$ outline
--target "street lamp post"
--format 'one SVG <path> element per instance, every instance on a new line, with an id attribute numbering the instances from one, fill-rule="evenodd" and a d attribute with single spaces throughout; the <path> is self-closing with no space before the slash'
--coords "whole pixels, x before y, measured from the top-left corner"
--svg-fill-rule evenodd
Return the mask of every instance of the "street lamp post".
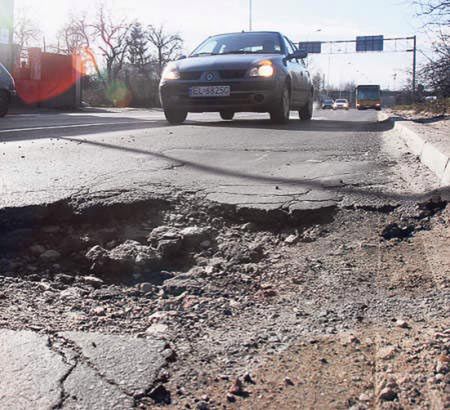
<path id="1" fill-rule="evenodd" d="M 253 4 L 252 0 L 249 0 L 249 31 L 252 31 L 253 27 L 252 21 L 253 19 Z"/>

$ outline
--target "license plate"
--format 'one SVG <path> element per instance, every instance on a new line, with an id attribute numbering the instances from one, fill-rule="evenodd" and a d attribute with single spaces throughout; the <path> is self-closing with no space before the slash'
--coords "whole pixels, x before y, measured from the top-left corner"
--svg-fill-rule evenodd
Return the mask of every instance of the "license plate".
<path id="1" fill-rule="evenodd" d="M 231 95 L 231 86 L 197 86 L 189 88 L 189 96 L 194 98 L 197 97 L 227 97 Z"/>

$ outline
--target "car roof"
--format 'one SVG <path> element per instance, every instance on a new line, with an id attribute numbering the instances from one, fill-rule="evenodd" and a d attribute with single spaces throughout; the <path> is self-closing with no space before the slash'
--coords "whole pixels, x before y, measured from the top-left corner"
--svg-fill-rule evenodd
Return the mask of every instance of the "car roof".
<path id="1" fill-rule="evenodd" d="M 213 37 L 225 35 L 229 35 L 248 34 L 250 33 L 255 34 L 274 34 L 281 35 L 282 37 L 282 33 L 275 31 L 243 31 L 239 32 L 232 32 L 216 34 L 210 36 L 208 37 Z"/>

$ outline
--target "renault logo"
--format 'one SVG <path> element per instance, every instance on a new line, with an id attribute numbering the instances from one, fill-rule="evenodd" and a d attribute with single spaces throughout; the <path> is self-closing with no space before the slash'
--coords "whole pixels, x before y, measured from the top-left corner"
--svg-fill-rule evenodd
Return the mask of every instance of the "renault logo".
<path id="1" fill-rule="evenodd" d="M 209 73 L 206 73 L 206 80 L 209 81 L 213 81 L 215 78 L 215 73 L 211 72 L 207 72 Z"/>

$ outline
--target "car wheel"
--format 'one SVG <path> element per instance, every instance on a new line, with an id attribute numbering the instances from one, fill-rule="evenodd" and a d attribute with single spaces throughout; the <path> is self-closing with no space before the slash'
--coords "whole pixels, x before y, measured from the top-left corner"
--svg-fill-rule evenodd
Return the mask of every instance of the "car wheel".
<path id="1" fill-rule="evenodd" d="M 7 113 L 9 108 L 9 97 L 8 93 L 4 91 L 0 91 L 0 117 L 4 117 Z"/>
<path id="2" fill-rule="evenodd" d="M 186 111 L 174 109 L 164 109 L 164 112 L 166 119 L 170 124 L 177 125 L 181 124 L 186 120 L 188 112 Z"/>
<path id="3" fill-rule="evenodd" d="M 311 120 L 311 119 L 313 115 L 313 102 L 312 97 L 308 102 L 303 108 L 299 110 L 299 116 L 300 120 L 306 121 Z"/>
<path id="4" fill-rule="evenodd" d="M 281 95 L 281 98 L 276 107 L 274 107 L 270 113 L 271 121 L 277 124 L 284 124 L 288 122 L 290 117 L 290 92 L 287 84 L 286 84 Z"/>
<path id="5" fill-rule="evenodd" d="M 221 110 L 220 115 L 223 120 L 231 120 L 233 119 L 235 114 L 234 112 L 226 111 L 222 111 Z"/>

